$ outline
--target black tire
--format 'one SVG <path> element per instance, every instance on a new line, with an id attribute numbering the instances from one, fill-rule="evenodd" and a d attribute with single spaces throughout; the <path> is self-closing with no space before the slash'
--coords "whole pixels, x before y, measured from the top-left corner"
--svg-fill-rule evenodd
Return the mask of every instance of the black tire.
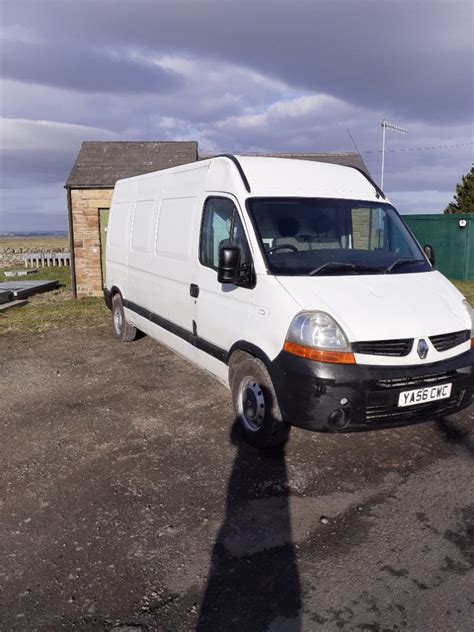
<path id="1" fill-rule="evenodd" d="M 112 296 L 112 317 L 113 329 L 115 337 L 122 342 L 130 342 L 136 339 L 137 333 L 137 328 L 128 323 L 125 316 L 121 295 L 117 293 Z"/>
<path id="2" fill-rule="evenodd" d="M 285 445 L 291 427 L 283 420 L 271 378 L 263 362 L 255 357 L 243 352 L 236 352 L 232 357 L 229 372 L 229 378 L 237 424 L 246 441 L 252 445 L 261 448 L 268 448 Z"/>

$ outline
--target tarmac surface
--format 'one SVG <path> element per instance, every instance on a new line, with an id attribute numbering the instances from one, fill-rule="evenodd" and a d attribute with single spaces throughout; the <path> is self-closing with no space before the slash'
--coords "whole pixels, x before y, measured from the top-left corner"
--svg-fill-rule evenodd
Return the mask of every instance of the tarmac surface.
<path id="1" fill-rule="evenodd" d="M 119 344 L 106 327 L 91 334 L 72 330 L 0 339 L 0 631 L 9 631 L 223 632 L 404 631 L 466 632 L 474 629 L 474 411 L 405 428 L 353 434 L 323 435 L 293 429 L 285 452 L 262 453 L 242 443 L 234 429 L 229 392 L 209 376 L 146 337 L 131 344 Z"/>

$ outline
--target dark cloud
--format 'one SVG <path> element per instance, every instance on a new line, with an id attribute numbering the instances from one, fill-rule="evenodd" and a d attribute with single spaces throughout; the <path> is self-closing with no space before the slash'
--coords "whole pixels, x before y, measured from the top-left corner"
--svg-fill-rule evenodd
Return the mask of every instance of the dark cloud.
<path id="1" fill-rule="evenodd" d="M 0 211 L 0 230 L 23 219 L 25 228 L 54 228 L 54 217 L 63 226 L 65 214 L 64 183 L 82 140 L 137 140 L 196 139 L 201 150 L 250 151 L 350 151 L 354 149 L 346 129 L 351 131 L 374 178 L 380 179 L 380 121 L 385 117 L 410 128 L 407 137 L 388 132 L 385 177 L 386 190 L 403 211 L 442 211 L 451 197 L 455 186 L 472 161 L 472 142 L 473 4 L 463 0 L 329 0 L 306 1 L 166 0 L 2 0 L 4 39 L 0 49 L 3 112 Z M 422 151 L 398 151 L 411 147 L 456 145 L 464 147 Z"/>
<path id="2" fill-rule="evenodd" d="M 61 151 L 56 150 L 50 151 L 30 151 L 18 150 L 4 151 L 1 159 L 0 184 L 3 189 L 16 188 L 20 182 L 26 190 L 31 186 L 39 182 L 47 184 L 57 182 L 59 178 L 64 184 L 79 149 L 80 144 Z"/>
<path id="3" fill-rule="evenodd" d="M 472 115 L 473 62 L 472 57 L 473 6 L 470 0 L 420 0 L 383 2 L 377 0 L 300 2 L 279 2 L 222 0 L 193 2 L 180 1 L 90 2 L 75 3 L 46 1 L 33 3 L 17 0 L 7 4 L 6 19 L 9 24 L 24 23 L 45 38 L 54 37 L 59 52 L 72 42 L 100 42 L 104 45 L 135 47 L 164 52 L 179 51 L 244 65 L 275 77 L 306 91 L 323 92 L 365 107 L 377 106 L 392 109 L 411 119 L 469 121 Z"/>
<path id="4" fill-rule="evenodd" d="M 44 209 L 38 212 L 38 209 L 34 210 L 30 206 L 25 208 L 6 211 L 2 212 L 1 219 L 1 225 L 0 227 L 2 231 L 11 232 L 30 230 L 54 231 L 63 230 L 67 230 L 67 216 L 66 212 L 50 212 Z"/>
<path id="5" fill-rule="evenodd" d="M 82 43 L 79 49 L 78 42 L 72 41 L 66 46 L 62 46 L 52 38 L 50 43 L 29 43 L 5 39 L 1 43 L 2 56 L 1 61 L 2 74 L 5 78 L 23 82 L 70 89 L 76 91 L 83 91 L 101 93 L 153 93 L 174 90 L 181 85 L 181 77 L 176 73 L 168 69 L 164 69 L 156 65 L 140 63 L 123 55 L 115 56 L 106 51 L 92 49 Z"/>

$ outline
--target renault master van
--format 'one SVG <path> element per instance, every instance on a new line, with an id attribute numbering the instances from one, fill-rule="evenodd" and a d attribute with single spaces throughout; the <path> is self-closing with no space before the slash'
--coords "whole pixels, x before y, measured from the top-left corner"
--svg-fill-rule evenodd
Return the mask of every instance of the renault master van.
<path id="1" fill-rule="evenodd" d="M 444 416 L 468 407 L 472 399 L 474 355 L 472 309 L 460 292 L 432 266 L 430 249 L 424 252 L 385 195 L 366 174 L 354 168 L 310 161 L 227 155 L 116 182 L 107 233 L 105 301 L 111 310 L 115 337 L 124 342 L 132 341 L 140 330 L 207 371 L 230 388 L 237 421 L 249 442 L 262 447 L 285 442 L 291 425 L 318 431 L 347 431 L 390 427 Z"/>

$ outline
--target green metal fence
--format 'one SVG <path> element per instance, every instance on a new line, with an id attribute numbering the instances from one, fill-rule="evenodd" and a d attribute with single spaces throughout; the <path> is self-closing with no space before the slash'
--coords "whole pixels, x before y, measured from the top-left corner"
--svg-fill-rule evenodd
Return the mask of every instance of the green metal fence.
<path id="1" fill-rule="evenodd" d="M 474 280 L 474 216 L 469 214 L 427 214 L 425 215 L 404 215 L 403 219 L 408 225 L 422 246 L 429 244 L 434 247 L 436 260 L 435 267 L 448 278 L 460 280 Z"/>

